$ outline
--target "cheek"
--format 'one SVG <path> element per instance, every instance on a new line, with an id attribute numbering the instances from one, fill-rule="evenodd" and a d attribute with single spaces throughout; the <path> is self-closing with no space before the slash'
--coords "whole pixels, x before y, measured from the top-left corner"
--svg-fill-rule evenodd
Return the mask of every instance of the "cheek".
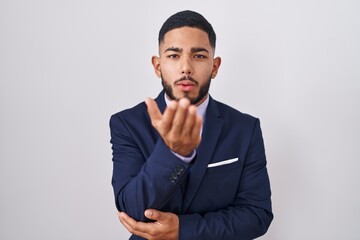
<path id="1" fill-rule="evenodd" d="M 206 81 L 212 74 L 212 70 L 213 70 L 212 66 L 207 65 L 209 64 L 204 65 L 206 64 L 199 66 L 198 65 L 197 71 L 198 75 L 205 79 Z"/>
<path id="2" fill-rule="evenodd" d="M 168 64 L 164 63 L 163 65 L 162 63 L 160 70 L 163 77 L 166 81 L 171 82 L 175 80 L 177 76 L 178 71 L 176 70 L 176 66 L 175 66 L 172 64 Z"/>

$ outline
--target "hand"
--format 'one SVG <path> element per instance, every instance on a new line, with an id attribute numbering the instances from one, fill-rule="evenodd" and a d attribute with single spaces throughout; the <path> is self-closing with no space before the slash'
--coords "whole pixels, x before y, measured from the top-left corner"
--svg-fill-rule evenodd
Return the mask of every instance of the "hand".
<path id="1" fill-rule="evenodd" d="M 170 102 L 165 110 L 164 114 L 161 113 L 156 103 L 153 99 L 147 98 L 145 101 L 152 124 L 156 130 L 157 130 L 167 146 L 174 152 L 182 156 L 188 156 L 200 144 L 201 138 L 200 133 L 202 125 L 202 118 L 198 115 L 196 106 L 190 105 L 190 101 L 185 98 L 180 99 L 179 102 L 173 101 Z"/>
<path id="2" fill-rule="evenodd" d="M 143 222 L 139 222 L 130 217 L 124 212 L 119 212 L 118 217 L 121 222 L 129 232 L 143 238 L 151 240 L 177 240 L 179 232 L 179 219 L 177 215 L 169 212 L 162 212 L 157 210 L 151 209 L 145 210 L 145 216 L 150 219 L 156 221 L 148 223 Z"/>

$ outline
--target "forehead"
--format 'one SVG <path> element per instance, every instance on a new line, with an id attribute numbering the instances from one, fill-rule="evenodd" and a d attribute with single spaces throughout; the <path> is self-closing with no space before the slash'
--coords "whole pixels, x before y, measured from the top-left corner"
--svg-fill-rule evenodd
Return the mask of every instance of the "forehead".
<path id="1" fill-rule="evenodd" d="M 208 34 L 204 31 L 200 29 L 196 28 L 188 27 L 180 27 L 182 28 L 177 28 L 172 30 L 168 32 L 164 35 L 164 39 L 160 44 L 160 51 L 162 51 L 162 49 L 166 49 L 169 47 L 176 47 L 186 49 L 184 48 L 201 47 L 208 49 L 209 51 L 212 50 L 209 40 Z"/>

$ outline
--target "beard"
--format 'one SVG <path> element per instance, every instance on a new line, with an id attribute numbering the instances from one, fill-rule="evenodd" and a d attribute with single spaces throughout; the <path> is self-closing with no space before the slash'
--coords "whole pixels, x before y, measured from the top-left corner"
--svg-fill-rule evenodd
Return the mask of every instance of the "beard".
<path id="1" fill-rule="evenodd" d="M 204 84 L 200 86 L 198 94 L 196 97 L 190 97 L 188 92 L 185 92 L 183 97 L 184 97 L 190 100 L 191 104 L 195 105 L 197 104 L 208 94 L 211 82 L 212 76 L 210 75 L 208 79 Z M 172 100 L 178 100 L 182 97 L 177 97 L 174 95 L 172 86 L 164 79 L 162 75 L 161 76 L 161 82 L 167 96 Z M 176 84 L 181 81 L 186 80 L 190 81 L 195 84 L 193 85 L 199 86 L 199 84 L 196 80 L 189 76 L 190 77 L 184 77 L 175 81 L 174 84 Z"/>

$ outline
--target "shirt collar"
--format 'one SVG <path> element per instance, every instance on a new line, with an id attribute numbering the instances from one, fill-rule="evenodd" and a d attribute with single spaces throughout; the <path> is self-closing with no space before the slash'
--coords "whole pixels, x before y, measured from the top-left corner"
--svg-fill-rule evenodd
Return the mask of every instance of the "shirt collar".
<path id="1" fill-rule="evenodd" d="M 207 96 L 204 102 L 202 103 L 198 106 L 197 107 L 197 113 L 202 117 L 203 121 L 204 124 L 205 120 L 205 116 L 207 108 L 209 101 L 209 94 L 207 94 Z M 168 105 L 170 101 L 168 99 L 166 96 L 165 92 L 164 94 L 164 98 L 165 98 L 166 105 Z"/>

